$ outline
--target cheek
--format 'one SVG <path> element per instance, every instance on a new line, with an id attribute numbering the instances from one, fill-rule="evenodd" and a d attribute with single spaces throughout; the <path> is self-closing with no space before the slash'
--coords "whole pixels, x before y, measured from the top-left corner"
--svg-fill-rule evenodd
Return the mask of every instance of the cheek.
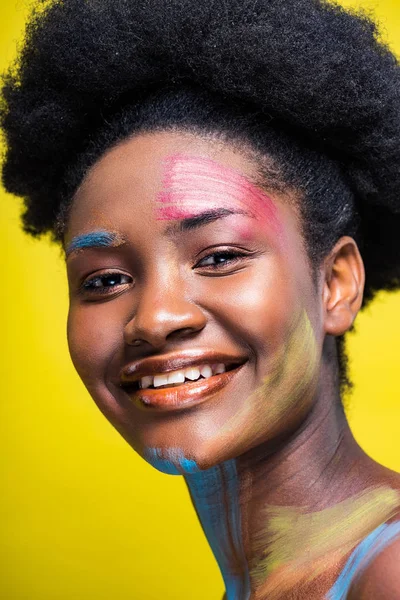
<path id="1" fill-rule="evenodd" d="M 216 317 L 225 327 L 226 331 L 233 331 L 238 340 L 242 339 L 258 356 L 283 342 L 291 330 L 294 317 L 304 307 L 305 296 L 287 266 L 275 257 L 267 256 L 259 259 L 252 267 L 224 278 L 206 279 L 202 293 L 204 307 L 211 313 L 215 313 Z"/>
<path id="2" fill-rule="evenodd" d="M 276 439 L 283 439 L 290 435 L 300 425 L 311 408 L 318 378 L 318 367 L 319 355 L 314 333 L 305 310 L 293 316 L 280 341 L 273 344 L 261 359 L 255 389 L 249 394 L 242 397 L 238 405 L 230 407 L 230 414 L 224 414 L 223 422 L 220 421 L 216 435 L 208 439 L 203 448 L 203 456 L 212 456 L 216 462 L 239 456 L 260 444 L 269 443 L 273 450 Z"/>
<path id="3" fill-rule="evenodd" d="M 95 307 L 89 305 L 85 307 L 70 307 L 67 324 L 67 333 L 69 349 L 72 361 L 78 373 L 89 392 L 93 391 L 100 380 L 104 379 L 106 368 L 120 342 L 116 325 L 111 312 L 103 310 L 106 304 Z"/>
<path id="4" fill-rule="evenodd" d="M 230 399 L 225 408 L 213 416 L 214 433 L 205 444 L 204 456 L 213 456 L 220 460 L 226 457 L 227 448 L 235 457 L 258 444 L 270 441 L 280 436 L 288 434 L 296 428 L 312 405 L 316 383 L 318 379 L 320 350 L 315 329 L 309 314 L 312 310 L 310 303 L 310 280 L 306 270 L 293 274 L 293 269 L 283 261 L 271 257 L 260 271 L 255 270 L 251 273 L 244 271 L 238 276 L 232 277 L 219 305 L 219 313 L 225 321 L 226 329 L 235 333 L 235 337 L 251 349 L 253 357 L 249 366 L 248 393 L 240 394 L 240 398 Z"/>

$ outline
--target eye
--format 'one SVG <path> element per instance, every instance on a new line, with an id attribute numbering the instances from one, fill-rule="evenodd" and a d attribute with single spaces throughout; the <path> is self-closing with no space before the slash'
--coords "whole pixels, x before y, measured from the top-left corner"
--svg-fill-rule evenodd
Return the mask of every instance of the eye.
<path id="1" fill-rule="evenodd" d="M 247 253 L 242 252 L 235 250 L 221 250 L 212 253 L 204 257 L 196 264 L 194 268 L 205 268 L 208 270 L 222 270 L 234 266 L 239 263 L 248 256 Z"/>
<path id="2" fill-rule="evenodd" d="M 84 280 L 80 287 L 79 292 L 84 295 L 89 294 L 101 294 L 106 295 L 114 292 L 124 286 L 131 284 L 133 281 L 132 277 L 126 274 L 114 271 L 109 271 Z"/>

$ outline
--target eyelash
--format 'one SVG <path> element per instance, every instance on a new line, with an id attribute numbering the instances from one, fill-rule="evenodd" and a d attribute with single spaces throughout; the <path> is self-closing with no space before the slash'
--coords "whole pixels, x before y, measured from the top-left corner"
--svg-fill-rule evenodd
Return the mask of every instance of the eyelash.
<path id="1" fill-rule="evenodd" d="M 130 280 L 128 283 L 132 283 L 132 279 L 129 275 L 115 271 L 107 271 L 84 281 L 79 289 L 79 294 L 99 294 L 108 295 L 115 286 L 111 286 L 97 287 L 93 284 L 97 281 L 104 281 L 106 279 L 111 277 L 118 278 L 118 277 L 122 278 L 124 277 Z M 128 285 L 126 283 L 119 285 Z"/>
<path id="2" fill-rule="evenodd" d="M 207 255 L 200 260 L 193 268 L 195 268 L 199 266 L 201 262 L 205 261 L 207 259 L 214 257 L 227 257 L 231 259 L 223 263 L 217 263 L 214 265 L 208 265 L 204 267 L 211 267 L 214 269 L 223 269 L 227 264 L 232 265 L 239 261 L 248 255 L 247 253 L 236 250 L 220 250 Z"/>
<path id="3" fill-rule="evenodd" d="M 119 285 L 126 285 L 132 282 L 132 277 L 126 274 L 115 271 L 107 271 L 84 281 L 79 288 L 79 293 L 83 295 L 86 294 L 110 295 L 112 289 L 118 286 L 113 286 L 95 287 L 95 282 L 104 280 L 111 277 L 118 278 L 126 278 L 131 281 Z M 238 251 L 221 250 L 209 254 L 202 258 L 193 268 L 193 269 L 201 267 L 201 263 L 207 259 L 216 258 L 227 257 L 227 260 L 222 263 L 217 263 L 213 265 L 203 265 L 203 269 L 220 270 L 224 269 L 227 264 L 231 266 L 249 254 Z"/>

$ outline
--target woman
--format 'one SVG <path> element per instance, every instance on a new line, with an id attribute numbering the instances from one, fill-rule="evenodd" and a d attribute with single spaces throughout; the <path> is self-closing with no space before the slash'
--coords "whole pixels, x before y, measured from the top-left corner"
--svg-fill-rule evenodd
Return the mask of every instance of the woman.
<path id="1" fill-rule="evenodd" d="M 196 511 L 223 575 L 227 599 L 299 598 L 356 599 L 399 598 L 400 477 L 371 460 L 353 440 L 340 400 L 349 385 L 343 339 L 361 308 L 380 290 L 399 287 L 400 169 L 400 71 L 395 58 L 378 39 L 373 22 L 318 0 L 149 1 L 141 4 L 121 0 L 40 2 L 31 19 L 18 67 L 10 71 L 3 89 L 2 123 L 8 146 L 2 177 L 7 190 L 25 198 L 24 230 L 36 236 L 49 231 L 65 251 L 70 294 L 68 338 L 72 360 L 82 380 L 102 412 L 134 449 L 158 470 L 185 477 Z"/>

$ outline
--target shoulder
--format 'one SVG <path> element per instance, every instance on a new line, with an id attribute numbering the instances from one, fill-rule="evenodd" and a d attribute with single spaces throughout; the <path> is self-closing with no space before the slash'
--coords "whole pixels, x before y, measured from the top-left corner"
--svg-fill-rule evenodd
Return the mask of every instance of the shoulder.
<path id="1" fill-rule="evenodd" d="M 392 541 L 376 555 L 353 584 L 347 596 L 347 600 L 387 600 L 400 600 L 400 537 L 396 535 L 396 539 Z"/>

